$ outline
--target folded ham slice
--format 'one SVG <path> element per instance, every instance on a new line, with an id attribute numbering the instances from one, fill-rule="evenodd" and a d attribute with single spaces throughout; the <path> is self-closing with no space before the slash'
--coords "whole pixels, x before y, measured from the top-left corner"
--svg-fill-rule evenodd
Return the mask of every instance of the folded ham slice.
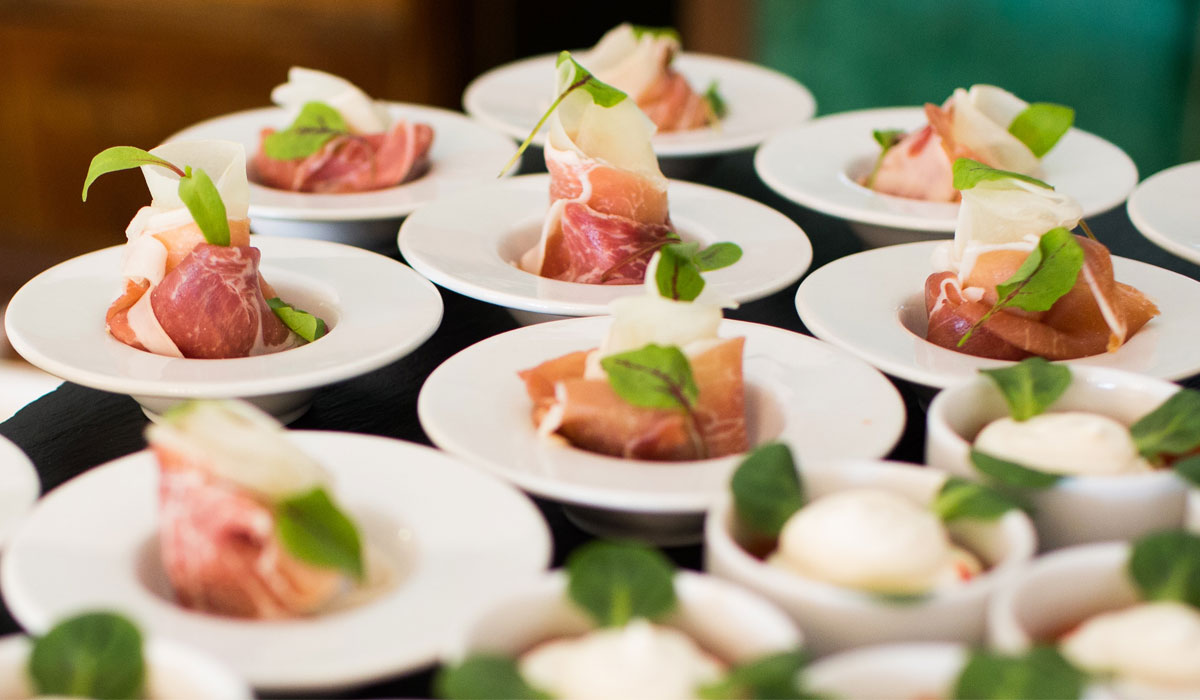
<path id="1" fill-rule="evenodd" d="M 633 406 L 621 399 L 605 379 L 584 378 L 589 351 L 571 353 L 519 373 L 533 402 L 533 419 L 542 431 L 558 433 L 578 448 L 618 457 L 653 460 L 687 460 L 719 457 L 748 450 L 742 363 L 743 337 L 711 342 L 707 348 L 688 356 L 699 392 L 694 409 L 695 436 L 682 412 Z"/>

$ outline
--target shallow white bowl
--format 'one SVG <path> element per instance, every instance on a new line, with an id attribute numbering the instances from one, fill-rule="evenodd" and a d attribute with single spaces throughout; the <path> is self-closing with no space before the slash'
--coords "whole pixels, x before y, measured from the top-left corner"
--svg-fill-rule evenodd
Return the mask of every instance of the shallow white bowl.
<path id="1" fill-rule="evenodd" d="M 1187 486 L 1173 471 L 1166 469 L 1146 474 L 1066 477 L 1047 490 L 1026 490 L 1043 550 L 1089 542 L 1134 538 L 1155 530 L 1183 527 L 1185 518 Z M 976 435 L 990 422 L 1010 415 L 1007 404 L 993 381 L 981 375 L 945 390 L 936 396 L 927 411 L 926 464 L 975 481 L 982 478 L 970 461 L 969 449 Z M 1048 411 L 1085 411 L 1107 416 L 1129 426 L 1179 390 L 1178 385 L 1159 379 L 1105 368 L 1071 365 L 1072 383 Z"/>
<path id="2" fill-rule="evenodd" d="M 260 691 L 334 691 L 431 665 L 457 625 L 471 618 L 478 607 L 535 579 L 549 563 L 551 542 L 547 526 L 530 500 L 505 484 L 435 450 L 392 439 L 348 433 L 298 431 L 289 434 L 295 443 L 330 471 L 333 495 L 359 524 L 372 562 L 363 594 L 316 615 L 281 621 L 254 621 L 193 612 L 176 604 L 158 554 L 158 463 L 147 449 L 85 472 L 47 495 L 18 532 L 0 566 L 0 584 L 12 615 L 30 632 L 44 632 L 56 621 L 83 608 L 117 609 L 135 619 L 148 636 L 178 637 L 220 659 Z"/>
<path id="3" fill-rule="evenodd" d="M 0 552 L 8 539 L 28 513 L 37 499 L 41 489 L 40 479 L 34 466 L 21 449 L 0 435 Z"/>
<path id="4" fill-rule="evenodd" d="M 414 104 L 385 103 L 393 118 L 430 124 L 435 132 L 429 155 L 430 169 L 419 178 L 393 187 L 362 193 L 330 194 L 291 192 L 250 183 L 250 214 L 253 231 L 267 235 L 318 238 L 359 245 L 385 245 L 394 235 L 401 218 L 425 203 L 495 179 L 517 148 L 511 141 L 458 112 Z M 225 115 L 193 125 L 169 137 L 167 141 L 210 139 L 230 140 L 244 144 L 249 159 L 258 150 L 261 130 L 266 127 L 281 129 L 288 127 L 288 112 L 281 107 L 267 107 Z"/>
<path id="5" fill-rule="evenodd" d="M 234 675 L 224 666 L 208 655 L 165 639 L 157 638 L 145 641 L 146 676 L 145 697 L 151 700 L 205 700 L 219 698 L 223 700 L 248 700 L 254 696 L 246 683 Z M 32 650 L 32 640 L 22 635 L 10 635 L 0 639 L 0 697 L 14 699 L 35 698 L 27 676 L 28 658 Z"/>
<path id="6" fill-rule="evenodd" d="M 778 130 L 807 121 L 815 112 L 816 104 L 810 92 L 793 78 L 765 67 L 739 60 L 684 51 L 676 57 L 673 67 L 685 76 L 694 90 L 702 93 L 714 79 L 728 108 L 728 113 L 719 126 L 655 134 L 651 144 L 659 158 L 690 158 L 727 153 L 754 147 Z M 541 55 L 501 66 L 479 76 L 467 87 L 463 97 L 465 111 L 482 123 L 519 141 L 527 137 L 554 99 L 555 55 Z M 533 145 L 542 146 L 546 133 L 544 129 L 534 137 Z"/>
<path id="7" fill-rule="evenodd" d="M 901 602 L 816 580 L 770 565 L 746 551 L 734 538 L 735 514 L 731 496 L 727 493 L 708 513 L 705 525 L 705 570 L 740 584 L 767 597 L 788 612 L 806 633 L 806 647 L 818 656 L 860 645 L 900 641 L 956 641 L 970 643 L 983 641 L 987 601 L 1027 563 L 1036 549 L 1036 536 L 1027 515 L 1013 511 L 992 522 L 962 520 L 947 525 L 952 539 L 981 558 L 987 568 L 983 574 L 961 586 L 933 593 L 919 600 Z M 948 477 L 943 473 L 913 465 L 860 460 L 808 465 L 801 459 L 806 497 L 810 500 L 851 488 L 873 487 L 893 491 L 922 505 L 930 503 Z"/>
<path id="8" fill-rule="evenodd" d="M 538 324 L 491 337 L 456 354 L 436 369 L 424 383 L 418 401 L 418 416 L 432 442 L 534 494 L 573 506 L 570 511 L 585 528 L 600 534 L 641 537 L 663 544 L 699 541 L 704 509 L 723 491 L 740 456 L 681 462 L 630 460 L 593 453 L 539 437 L 530 416 L 532 406 L 518 372 L 567 353 L 597 347 L 611 323 L 611 317 L 593 317 Z M 905 417 L 903 404 L 893 385 L 874 369 L 828 345 L 803 335 L 764 325 L 726 320 L 720 326 L 721 337 L 746 336 L 743 370 L 747 389 L 747 419 L 751 445 L 777 439 L 786 440 L 803 460 L 846 456 L 881 457 L 889 452 L 902 433 Z"/>
<path id="9" fill-rule="evenodd" d="M 262 251 L 261 271 L 285 301 L 327 320 L 331 332 L 317 341 L 292 350 L 255 357 L 223 360 L 176 359 L 135 349 L 112 338 L 105 329 L 105 311 L 120 286 L 121 245 L 71 259 L 38 275 L 19 290 L 10 303 L 4 322 L 13 347 L 29 362 L 62 379 L 104 391 L 132 395 L 152 418 L 179 401 L 191 398 L 244 398 L 287 423 L 305 412 L 317 388 L 374 370 L 406 355 L 433 334 L 442 319 L 441 295 L 431 284 L 402 263 L 350 246 L 321 241 L 253 236 L 251 243 Z"/>
<path id="10" fill-rule="evenodd" d="M 412 267 L 439 285 L 465 295 L 516 310 L 561 316 L 599 315 L 608 313 L 608 303 L 619 297 L 644 294 L 643 286 L 584 284 L 544 278 L 517 268 L 516 261 L 538 242 L 549 201 L 549 175 L 521 176 L 438 201 L 417 211 L 404 222 L 398 237 L 399 250 Z M 739 244 L 744 256 L 734 265 L 707 273 L 704 278 L 723 296 L 742 303 L 756 300 L 785 288 L 803 275 L 812 260 L 812 245 L 802 229 L 784 215 L 756 201 L 723 190 L 681 181 L 671 181 L 668 189 L 672 223 L 683 238 L 707 245 L 725 240 Z"/>
<path id="11" fill-rule="evenodd" d="M 809 666 L 804 673 L 804 689 L 824 695 L 841 698 L 950 698 L 968 654 L 968 648 L 961 644 L 941 642 L 876 645 L 850 650 L 826 657 Z"/>
<path id="12" fill-rule="evenodd" d="M 1144 180 L 1135 190 L 1127 202 L 1127 210 L 1132 223 L 1147 239 L 1168 251 L 1193 263 L 1200 264 L 1200 235 L 1195 224 L 1200 218 L 1200 200 L 1194 195 L 1200 188 L 1200 162 L 1192 162 L 1176 166 L 1160 172 Z"/>
<path id="13" fill-rule="evenodd" d="M 957 220 L 958 204 L 930 202 L 877 193 L 857 183 L 859 178 L 869 173 L 881 149 L 873 137 L 873 129 L 916 129 L 927 122 L 922 107 L 897 107 L 847 112 L 826 116 L 776 134 L 761 146 L 755 157 L 756 170 L 765 183 L 779 194 L 803 206 L 850 222 L 852 227 L 869 247 L 951 236 Z M 1040 178 L 1078 201 L 1085 217 L 1102 213 L 1122 203 L 1137 184 L 1136 165 L 1119 147 L 1093 134 L 1072 128 L 1042 160 Z"/>

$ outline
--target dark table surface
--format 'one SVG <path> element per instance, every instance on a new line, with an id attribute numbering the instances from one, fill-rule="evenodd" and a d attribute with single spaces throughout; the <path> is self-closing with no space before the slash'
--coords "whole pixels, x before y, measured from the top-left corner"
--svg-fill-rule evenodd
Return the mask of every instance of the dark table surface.
<path id="1" fill-rule="evenodd" d="M 416 400 L 424 379 L 446 358 L 482 339 L 517 327 L 507 310 L 441 289 L 445 307 L 443 322 L 435 334 L 412 354 L 376 371 L 321 389 L 309 410 L 290 426 L 295 429 L 317 429 L 366 433 L 430 444 L 417 419 Z M 37 400 L 0 425 L 0 433 L 28 453 L 41 478 L 44 493 L 95 466 L 146 447 L 142 435 L 148 421 L 132 398 L 65 383 L 59 389 Z M 811 239 L 814 251 L 813 269 L 863 248 L 845 222 L 799 207 L 771 192 L 754 174 L 751 151 L 706 162 L 690 179 L 742 194 L 777 209 L 798 223 Z M 1200 280 L 1200 267 L 1174 257 L 1151 244 L 1135 230 L 1123 207 L 1089 219 L 1090 227 L 1113 254 L 1143 260 Z M 924 451 L 925 409 L 931 391 L 893 378 L 905 402 L 908 417 L 905 432 L 889 458 L 920 463 Z M 793 306 L 798 282 L 779 293 L 726 313 L 730 317 L 807 333 Z M 553 564 L 557 567 L 574 548 L 592 537 L 568 521 L 556 503 L 537 501 L 552 530 L 554 542 Z M 429 696 L 430 670 L 390 679 L 349 692 L 350 697 Z M 670 548 L 666 553 L 681 566 L 700 568 L 700 546 Z M 0 635 L 20 630 L 5 608 L 0 611 Z M 525 157 L 525 172 L 541 170 L 537 151 Z M 399 254 L 393 249 L 381 251 L 399 259 Z"/>

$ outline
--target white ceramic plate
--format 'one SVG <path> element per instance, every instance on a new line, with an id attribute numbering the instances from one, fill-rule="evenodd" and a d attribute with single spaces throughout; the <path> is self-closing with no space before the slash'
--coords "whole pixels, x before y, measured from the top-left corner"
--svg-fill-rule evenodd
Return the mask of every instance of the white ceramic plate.
<path id="1" fill-rule="evenodd" d="M 0 551 L 27 514 L 38 497 L 41 487 L 40 480 L 33 464 L 20 448 L 7 439 L 0 437 Z"/>
<path id="2" fill-rule="evenodd" d="M 924 281 L 932 271 L 930 260 L 934 248 L 942 243 L 931 241 L 884 247 L 841 258 L 811 273 L 799 287 L 795 304 L 802 320 L 812 334 L 854 353 L 887 374 L 927 386 L 942 388 L 974 377 L 979 369 L 1004 366 L 1010 362 L 976 357 L 937 346 L 924 339 L 927 321 L 924 303 Z M 1158 305 L 1161 313 L 1115 352 L 1070 361 L 1075 364 L 1111 367 L 1176 381 L 1200 372 L 1200 354 L 1195 351 L 1200 338 L 1200 282 L 1146 263 L 1116 256 L 1112 258 L 1116 280 L 1137 288 Z"/>
<path id="3" fill-rule="evenodd" d="M 607 314 L 609 302 L 618 297 L 644 293 L 641 285 L 591 285 L 548 279 L 520 270 L 514 262 L 538 242 L 549 199 L 549 175 L 543 174 L 518 177 L 433 203 L 415 212 L 404 222 L 398 238 L 400 251 L 412 267 L 439 285 L 471 297 L 510 308 L 566 316 Z M 725 296 L 741 302 L 762 298 L 791 284 L 807 270 L 812 258 L 812 247 L 805 233 L 786 216 L 753 200 L 712 187 L 672 180 L 668 192 L 672 221 L 683 238 L 708 244 L 729 240 L 742 246 L 743 258 L 730 267 L 706 273 L 706 281 Z"/>
<path id="4" fill-rule="evenodd" d="M 78 609 L 102 606 L 130 615 L 150 635 L 177 637 L 223 661 L 257 689 L 276 692 L 335 690 L 430 665 L 450 640 L 454 630 L 490 601 L 534 580 L 550 562 L 550 536 L 544 521 L 531 502 L 514 489 L 433 449 L 386 438 L 346 433 L 296 431 L 291 434 L 296 443 L 330 470 L 336 499 L 357 522 L 388 573 L 363 602 L 322 614 L 288 621 L 250 621 L 192 612 L 174 603 L 158 555 L 158 466 L 150 451 L 142 451 L 95 468 L 48 494 L 18 533 L 4 559 L 0 578 L 9 608 L 20 623 L 34 633 L 44 632 L 54 621 Z"/>
<path id="5" fill-rule="evenodd" d="M 815 100 L 806 88 L 789 76 L 752 63 L 711 55 L 683 52 L 674 60 L 673 67 L 685 76 L 694 90 L 703 92 L 714 79 L 729 110 L 718 128 L 706 128 L 656 134 L 651 142 L 659 157 L 678 158 L 720 154 L 754 147 L 778 130 L 807 121 L 815 112 Z M 527 137 L 554 99 L 555 55 L 542 55 L 501 66 L 479 76 L 466 89 L 463 99 L 465 110 L 479 121 L 520 141 Z M 545 136 L 544 128 L 532 142 L 541 147 Z"/>
<path id="6" fill-rule="evenodd" d="M 387 103 L 392 117 L 430 124 L 435 132 L 429 156 L 431 168 L 420 178 L 394 187 L 363 193 L 331 194 L 299 193 L 250 184 L 250 218 L 320 221 L 348 221 L 395 218 L 408 214 L 421 205 L 447 195 L 494 179 L 516 150 L 512 142 L 457 112 L 413 104 Z M 258 148 L 263 127 L 287 128 L 287 112 L 281 107 L 267 107 L 230 114 L 199 123 L 170 136 L 167 140 L 225 139 L 243 143 L 249 160 Z"/>
<path id="7" fill-rule="evenodd" d="M 429 376 L 418 399 L 418 413 L 423 428 L 437 446 L 463 457 L 537 495 L 565 503 L 612 510 L 662 514 L 703 512 L 724 490 L 740 456 L 685 462 L 627 460 L 593 453 L 539 438 L 531 419 L 531 403 L 517 372 L 570 352 L 596 347 L 606 332 L 612 317 L 589 317 L 528 326 L 486 339 L 451 357 Z M 789 443 L 801 461 L 840 457 L 879 457 L 887 454 L 902 433 L 906 413 L 897 391 L 884 376 L 856 358 L 811 337 L 765 325 L 725 320 L 719 333 L 724 337 L 745 336 L 744 367 L 749 432 L 752 445 L 778 439 Z"/>
<path id="8" fill-rule="evenodd" d="M 1192 162 L 1169 168 L 1143 181 L 1129 198 L 1126 209 L 1134 225 L 1147 239 L 1168 251 L 1193 263 L 1200 264 L 1200 227 L 1196 226 L 1200 218 L 1200 198 L 1196 197 L 1200 189 L 1200 162 Z"/>
<path id="9" fill-rule="evenodd" d="M 959 205 L 929 202 L 880 194 L 859 185 L 856 178 L 868 174 L 881 150 L 872 135 L 875 129 L 914 129 L 926 123 L 922 107 L 903 107 L 854 111 L 822 117 L 774 136 L 761 146 L 755 157 L 756 170 L 765 183 L 781 195 L 801 205 L 838 218 L 871 225 L 932 232 L 954 232 Z M 1072 128 L 1042 160 L 1040 178 L 1077 200 L 1086 216 L 1100 214 L 1122 203 L 1137 183 L 1137 170 L 1132 160 L 1118 147 L 1090 133 Z"/>
<path id="10" fill-rule="evenodd" d="M 251 242 L 262 251 L 262 273 L 286 301 L 326 320 L 331 329 L 325 337 L 299 348 L 256 357 L 224 360 L 198 360 L 171 358 L 137 350 L 113 339 L 105 330 L 105 311 L 118 291 L 122 246 L 108 248 L 75 258 L 41 273 L 16 293 L 7 309 L 6 330 L 13 347 L 31 363 L 56 376 L 92 388 L 135 396 L 150 412 L 161 412 L 160 400 L 211 398 L 286 397 L 368 372 L 400 358 L 424 342 L 438 327 L 442 314 L 441 298 L 436 288 L 406 266 L 391 259 L 350 246 L 321 241 L 254 236 Z M 288 412 L 264 404 L 262 408 L 284 418 Z"/>

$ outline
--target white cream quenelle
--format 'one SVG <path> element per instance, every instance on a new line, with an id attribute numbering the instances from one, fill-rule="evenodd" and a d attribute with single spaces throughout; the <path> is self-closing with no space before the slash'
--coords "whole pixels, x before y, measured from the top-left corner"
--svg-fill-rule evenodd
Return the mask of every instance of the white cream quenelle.
<path id="1" fill-rule="evenodd" d="M 1140 604 L 1095 616 L 1086 621 L 1060 643 L 1060 650 L 1074 664 L 1095 673 L 1114 675 L 1112 685 L 1122 698 L 1200 698 L 1200 609 L 1178 602 L 1160 601 Z"/>
<path id="2" fill-rule="evenodd" d="M 718 681 L 724 670 L 723 665 L 703 650 L 687 635 L 673 628 L 658 626 L 645 620 L 635 620 L 622 627 L 598 629 L 579 637 L 546 642 L 525 653 L 518 662 L 522 677 L 530 684 L 557 697 L 575 700 L 609 700 L 613 698 L 653 698 L 664 700 L 695 698 L 700 687 Z"/>
<path id="3" fill-rule="evenodd" d="M 353 84 L 340 77 L 320 71 L 299 67 L 291 67 L 288 74 L 288 82 L 275 87 L 271 94 L 272 101 L 287 110 L 286 123 L 293 121 L 306 103 L 313 101 L 325 103 L 340 113 L 349 128 L 356 133 L 375 133 L 387 131 L 391 123 L 391 119 L 386 109 Z"/>
<path id="4" fill-rule="evenodd" d="M 1075 475 L 1113 475 L 1143 473 L 1153 470 L 1153 466 L 1141 457 L 1127 426 L 1109 417 L 1085 412 L 1058 412 L 1041 414 L 1021 422 L 1006 417 L 989 423 L 975 439 L 974 446 L 977 450 L 1021 465 L 1056 474 Z"/>
<path id="5" fill-rule="evenodd" d="M 983 569 L 975 556 L 952 543 L 942 522 L 935 514 L 898 494 L 879 489 L 862 488 L 835 492 L 812 501 L 790 517 L 780 534 L 777 549 L 768 559 L 769 564 L 827 583 L 866 591 L 900 594 L 919 594 L 960 584 Z"/>

